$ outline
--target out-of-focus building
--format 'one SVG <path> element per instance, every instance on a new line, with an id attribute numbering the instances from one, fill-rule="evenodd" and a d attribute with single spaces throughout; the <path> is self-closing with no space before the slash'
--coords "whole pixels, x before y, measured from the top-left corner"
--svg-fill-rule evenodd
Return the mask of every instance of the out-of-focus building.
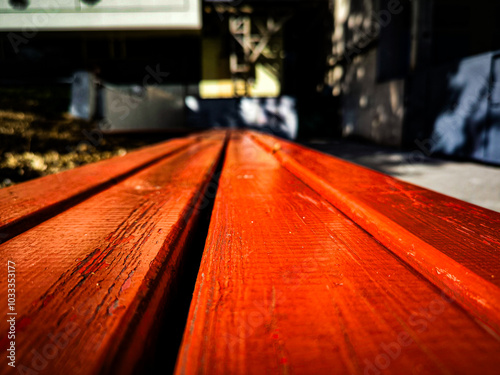
<path id="1" fill-rule="evenodd" d="M 332 39 L 333 45 L 328 82 L 333 88 L 333 95 L 342 95 L 342 132 L 346 135 L 356 135 L 383 144 L 414 149 L 416 157 L 437 152 L 450 155 L 496 163 L 500 163 L 500 92 L 498 88 L 500 36 L 500 24 L 496 19 L 500 9 L 500 3 L 486 0 L 471 1 L 458 0 L 335 0 L 334 12 L 335 28 Z"/>
<path id="2" fill-rule="evenodd" d="M 320 134 L 332 127 L 330 119 L 318 113 L 332 97 L 330 89 L 323 90 L 328 58 L 331 49 L 332 9 L 329 0 L 239 0 L 229 1 L 207 0 L 137 0 L 63 1 L 48 2 L 38 1 L 0 0 L 0 83 L 6 84 L 46 82 L 73 82 L 73 98 L 72 112 L 86 118 L 103 117 L 111 129 L 129 130 L 143 125 L 151 128 L 182 127 L 189 122 L 193 126 L 232 126 L 250 119 L 253 126 L 281 128 L 290 118 L 293 125 L 283 135 L 293 137 L 297 132 L 297 110 L 302 130 Z"/>
<path id="3" fill-rule="evenodd" d="M 484 0 L 471 3 L 465 0 L 224 0 L 115 0 L 45 1 L 0 0 L 0 84 L 52 83 L 73 84 L 73 113 L 86 118 L 101 118 L 103 126 L 109 130 L 164 129 L 215 126 L 249 126 L 271 130 L 282 136 L 323 137 L 341 135 L 356 135 L 382 144 L 413 149 L 417 158 L 436 152 L 495 163 L 500 162 L 500 92 L 497 78 L 500 73 L 500 27 L 495 17 L 500 9 L 500 3 Z"/>

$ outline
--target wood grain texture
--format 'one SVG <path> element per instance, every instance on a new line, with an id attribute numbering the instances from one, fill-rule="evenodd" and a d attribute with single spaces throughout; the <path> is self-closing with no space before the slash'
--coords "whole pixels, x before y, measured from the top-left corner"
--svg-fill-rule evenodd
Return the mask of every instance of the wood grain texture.
<path id="1" fill-rule="evenodd" d="M 117 182 L 117 180 L 169 155 L 181 150 L 196 141 L 199 135 L 172 140 L 132 152 L 122 157 L 117 157 L 63 172 L 43 177 L 0 190 L 0 244 L 5 241 L 74 204 L 79 202 L 79 198 L 85 198 Z"/>
<path id="2" fill-rule="evenodd" d="M 274 157 L 241 133 L 232 133 L 220 181 L 205 249 L 197 281 L 175 373 L 188 374 L 382 374 L 496 374 L 500 365 L 500 342 L 480 325 L 459 306 L 403 262 L 316 192 L 283 167 Z"/>
<path id="3" fill-rule="evenodd" d="M 161 316 L 158 312 L 168 296 L 188 237 L 195 235 L 193 225 L 201 205 L 206 204 L 203 195 L 222 151 L 225 135 L 223 131 L 205 136 L 178 152 L 5 243 L 0 246 L 0 257 L 4 265 L 9 260 L 16 262 L 17 304 L 16 370 L 32 371 L 43 374 L 95 374 L 101 372 L 129 373 L 143 352 L 146 341 Z M 1 347 L 5 352 L 7 323 L 4 318 L 0 323 L 2 335 Z M 6 286 L 4 282 L 0 286 L 0 295 L 6 295 Z M 1 365 L 0 373 L 6 373 L 10 367 Z"/>
<path id="4" fill-rule="evenodd" d="M 391 177 L 274 137 L 251 132 L 252 139 L 277 158 L 282 165 L 315 190 L 393 252 L 453 298 L 469 311 L 500 334 L 500 214 L 420 187 L 397 180 Z"/>

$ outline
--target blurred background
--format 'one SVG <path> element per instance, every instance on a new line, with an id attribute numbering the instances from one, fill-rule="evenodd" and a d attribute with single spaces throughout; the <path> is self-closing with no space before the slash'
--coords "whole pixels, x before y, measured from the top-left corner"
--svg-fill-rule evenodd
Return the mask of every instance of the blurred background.
<path id="1" fill-rule="evenodd" d="M 423 186 L 500 211 L 500 67 L 500 3 L 486 0 L 269 0 L 80 0 L 0 0 L 0 186 L 7 186 L 33 178 L 118 155 L 122 155 L 135 148 L 194 131 L 215 127 L 246 127 L 270 132 Z"/>

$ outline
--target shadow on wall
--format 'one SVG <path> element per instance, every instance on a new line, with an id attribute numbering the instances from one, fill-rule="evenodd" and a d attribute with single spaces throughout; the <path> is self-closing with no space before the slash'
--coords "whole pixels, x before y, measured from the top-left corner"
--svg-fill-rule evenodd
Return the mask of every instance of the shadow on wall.
<path id="1" fill-rule="evenodd" d="M 410 107 L 407 114 L 407 123 L 408 131 L 406 137 L 407 142 L 418 146 L 427 155 L 436 153 L 459 158 L 470 159 L 491 163 L 500 164 L 500 55 L 492 52 L 468 58 L 415 75 L 411 81 L 408 100 Z"/>
<path id="2" fill-rule="evenodd" d="M 362 56 L 355 58 L 352 63 L 347 66 L 346 70 L 342 103 L 343 110 L 342 129 L 343 136 L 357 136 L 374 141 L 379 144 L 396 147 L 400 146 L 403 126 L 404 103 L 403 102 L 405 83 L 403 79 L 379 82 L 377 76 L 377 51 L 373 49 Z"/>
<path id="3" fill-rule="evenodd" d="M 298 120 L 295 105 L 295 99 L 288 96 L 283 96 L 275 98 L 248 98 L 226 99 L 202 99 L 189 95 L 186 99 L 186 105 L 187 109 L 186 120 L 187 126 L 191 128 L 221 127 L 232 128 L 250 128 L 270 133 L 284 138 L 295 139 L 297 135 L 298 127 Z"/>

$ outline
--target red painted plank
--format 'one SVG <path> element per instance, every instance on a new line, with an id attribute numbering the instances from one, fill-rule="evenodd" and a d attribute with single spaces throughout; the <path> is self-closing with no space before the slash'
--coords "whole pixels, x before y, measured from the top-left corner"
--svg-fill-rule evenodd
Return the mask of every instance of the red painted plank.
<path id="1" fill-rule="evenodd" d="M 1 245 L 0 250 L 2 265 L 11 259 L 16 265 L 16 309 L 17 313 L 16 354 L 16 370 L 50 374 L 93 374 L 112 370 L 118 373 L 130 373 L 143 352 L 148 335 L 157 325 L 162 304 L 168 298 L 187 239 L 195 234 L 193 226 L 203 200 L 203 195 L 222 151 L 225 132 L 217 132 L 205 136 L 182 151 L 174 154 L 163 160 Z M 5 353 L 7 322 L 3 318 L 0 324 L 3 339 L 1 347 Z M 6 283 L 0 283 L 0 295 L 7 296 Z M 0 373 L 8 373 L 9 366 L 0 366 Z"/>
<path id="2" fill-rule="evenodd" d="M 166 156 L 179 151 L 196 141 L 197 135 L 189 137 L 171 140 L 130 153 L 122 157 L 117 157 L 71 170 L 47 176 L 0 190 L 0 243 L 3 242 L 43 220 L 54 215 L 59 211 L 77 202 L 77 197 L 92 194 L 116 182 L 116 180 Z M 39 219 L 42 215 L 44 219 Z"/>
<path id="3" fill-rule="evenodd" d="M 206 244 L 175 373 L 180 374 L 380 374 L 433 374 L 441 373 L 496 374 L 500 365 L 500 342 L 485 330 L 460 307 L 386 249 L 370 235 L 341 213 L 320 195 L 298 179 L 247 137 L 233 132 L 222 173 Z"/>
<path id="4" fill-rule="evenodd" d="M 328 156 L 280 139 L 252 132 L 252 138 L 280 161 L 282 165 L 319 193 L 398 256 L 456 299 L 460 304 L 500 334 L 500 214 L 420 187 L 403 182 L 382 174 L 333 157 Z"/>

